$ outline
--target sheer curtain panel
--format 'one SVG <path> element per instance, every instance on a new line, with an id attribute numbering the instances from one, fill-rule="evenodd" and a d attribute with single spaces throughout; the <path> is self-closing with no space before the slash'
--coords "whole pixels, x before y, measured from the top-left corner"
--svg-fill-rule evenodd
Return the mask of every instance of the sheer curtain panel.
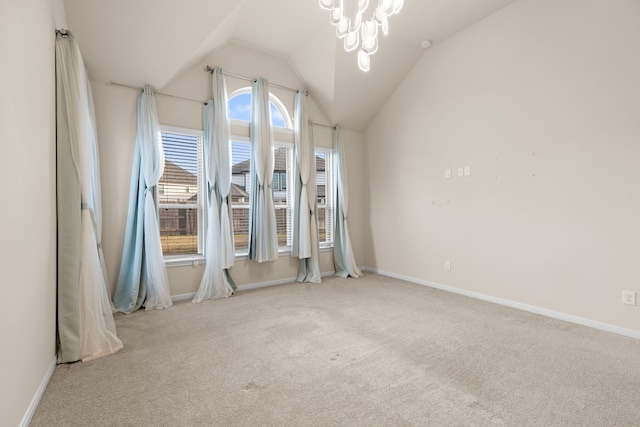
<path id="1" fill-rule="evenodd" d="M 208 221 L 205 247 L 206 257 L 206 267 L 199 289 L 192 301 L 197 303 L 209 299 L 225 298 L 231 295 L 236 287 L 230 277 L 228 269 L 233 266 L 235 255 L 232 224 L 230 218 L 230 204 L 228 199 L 231 186 L 231 154 L 230 125 L 227 94 L 223 72 L 219 67 L 213 70 L 213 99 L 208 101 L 203 110 L 205 171 L 207 183 Z"/>
<path id="2" fill-rule="evenodd" d="M 128 213 L 121 265 L 114 295 L 114 305 L 117 310 L 126 313 L 131 313 L 142 306 L 147 310 L 168 308 L 172 304 L 161 246 L 157 202 L 155 195 L 155 188 L 164 170 L 164 158 L 160 131 L 153 92 L 150 87 L 146 86 L 137 98 L 137 124 Z"/>
<path id="3" fill-rule="evenodd" d="M 117 336 L 107 290 L 106 276 L 101 259 L 101 214 L 97 140 L 90 85 L 79 49 L 73 33 L 57 33 L 55 50 L 56 56 L 57 152 L 58 264 L 58 362 L 65 363 L 79 360 L 88 361 L 114 353 L 122 348 L 122 342 Z"/>
<path id="4" fill-rule="evenodd" d="M 357 266 L 353 252 L 350 240 L 348 224 L 348 189 L 346 163 L 341 127 L 337 126 L 333 132 L 334 157 L 335 207 L 334 212 L 334 260 L 336 275 L 343 277 L 361 277 L 363 274 Z"/>
<path id="5" fill-rule="evenodd" d="M 257 78 L 252 85 L 252 110 L 250 127 L 251 135 L 250 200 L 249 247 L 249 259 L 257 262 L 276 261 L 278 254 L 278 245 L 272 185 L 274 163 L 273 142 L 268 84 L 267 80 L 263 78 Z"/>
<path id="6" fill-rule="evenodd" d="M 294 126 L 295 148 L 294 179 L 294 195 L 295 193 L 292 244 L 292 252 L 291 256 L 299 258 L 299 270 L 297 282 L 306 282 L 321 283 L 321 278 L 319 260 L 319 247 L 316 199 L 316 157 L 311 124 L 308 118 L 306 90 L 299 90 L 296 95 L 295 102 L 295 121 Z"/>

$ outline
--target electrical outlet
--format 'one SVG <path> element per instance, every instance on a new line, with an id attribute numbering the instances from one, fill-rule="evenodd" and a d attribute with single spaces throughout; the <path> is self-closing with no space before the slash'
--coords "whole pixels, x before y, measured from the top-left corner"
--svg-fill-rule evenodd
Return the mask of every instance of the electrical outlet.
<path id="1" fill-rule="evenodd" d="M 636 304 L 636 295 L 634 291 L 623 290 L 622 293 L 622 302 L 623 304 L 635 306 Z"/>
<path id="2" fill-rule="evenodd" d="M 470 166 L 466 166 L 465 168 L 464 166 L 464 176 L 471 176 L 471 168 Z"/>
<path id="3" fill-rule="evenodd" d="M 457 169 L 457 175 L 460 177 L 464 176 L 464 168 L 461 167 Z"/>
<path id="4" fill-rule="evenodd" d="M 446 271 L 451 271 L 451 261 L 445 261 L 445 266 L 444 266 Z"/>

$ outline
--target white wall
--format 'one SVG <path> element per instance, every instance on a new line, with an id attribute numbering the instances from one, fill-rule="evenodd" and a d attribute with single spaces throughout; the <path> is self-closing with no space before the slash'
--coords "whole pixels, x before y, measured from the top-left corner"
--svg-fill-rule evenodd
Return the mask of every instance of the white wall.
<path id="1" fill-rule="evenodd" d="M 103 246 L 112 292 L 115 287 L 120 264 L 126 219 L 131 168 L 135 139 L 135 105 L 137 92 L 94 81 L 93 86 L 97 119 L 101 165 L 104 215 Z M 244 47 L 231 44 L 215 53 L 202 62 L 173 79 L 165 88 L 155 88 L 162 92 L 204 101 L 211 96 L 211 75 L 204 72 L 204 65 L 221 66 L 225 71 L 249 77 L 263 76 L 273 83 L 294 88 L 301 87 L 301 83 L 289 66 L 284 60 Z M 238 286 L 291 278 L 297 275 L 298 261 L 285 255 L 273 263 L 258 264 L 250 261 L 238 260 L 231 271 L 232 275 Z M 202 105 L 194 103 L 158 96 L 156 100 L 160 124 L 197 129 L 202 129 Z M 344 135 L 350 167 L 354 172 L 350 184 L 353 201 L 351 205 L 354 213 L 359 216 L 363 208 L 364 178 L 364 137 L 362 133 L 345 131 Z M 204 269 L 204 265 L 192 266 L 168 267 L 171 295 L 189 294 L 197 291 Z M 357 259 L 361 264 L 364 260 L 364 231 L 361 221 L 353 221 L 352 237 Z M 315 128 L 315 142 L 318 147 L 331 147 L 332 143 L 330 130 L 323 128 Z M 281 99 L 293 115 L 294 92 L 273 88 L 273 93 Z M 310 118 L 316 122 L 328 123 L 316 105 L 311 94 L 309 100 Z M 321 252 L 321 268 L 323 272 L 333 271 L 333 252 Z M 251 85 L 249 81 L 227 76 L 228 92 Z"/>
<path id="2" fill-rule="evenodd" d="M 640 307 L 621 305 L 621 290 L 640 291 L 640 71 L 640 2 L 633 0 L 521 0 L 428 50 L 366 131 L 366 149 L 369 186 L 369 213 L 366 264 L 380 270 L 430 281 L 617 326 L 640 331 Z M 471 165 L 471 177 L 444 179 L 445 168 L 455 168 Z M 452 272 L 444 271 L 444 260 L 452 261 Z"/>
<path id="3" fill-rule="evenodd" d="M 55 83 L 54 54 L 55 32 L 54 10 L 60 26 L 64 27 L 64 11 L 61 3 L 48 0 L 8 0 L 0 3 L 0 66 L 2 76 L 0 92 L 0 142 L 2 149 L 0 160 L 0 175 L 4 183 L 0 205 L 0 254 L 2 277 L 0 288 L 0 336 L 3 342 L 0 358 L 0 425 L 12 426 L 20 424 L 54 360 L 56 333 L 56 240 L 55 141 Z"/>

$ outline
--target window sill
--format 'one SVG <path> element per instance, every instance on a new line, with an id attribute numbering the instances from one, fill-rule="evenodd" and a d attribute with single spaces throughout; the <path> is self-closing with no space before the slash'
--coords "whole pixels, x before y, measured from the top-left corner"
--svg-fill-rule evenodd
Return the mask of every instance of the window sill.
<path id="1" fill-rule="evenodd" d="M 194 256 L 182 256 L 164 257 L 165 267 L 195 266 L 206 263 L 206 258 L 201 255 L 196 255 Z M 235 257 L 235 261 L 241 261 L 248 260 L 248 253 L 237 253 Z M 289 257 L 291 253 L 290 249 L 282 249 L 278 251 L 278 257 Z M 326 252 L 333 251 L 333 246 L 320 246 L 320 252 Z"/>
<path id="2" fill-rule="evenodd" d="M 196 255 L 194 256 L 185 256 L 165 257 L 164 259 L 166 268 L 167 267 L 192 266 L 196 266 L 200 264 L 205 264 L 205 257 L 201 255 Z"/>
<path id="3" fill-rule="evenodd" d="M 249 259 L 247 251 L 243 253 L 236 253 L 235 260 L 238 261 L 244 261 Z M 278 257 L 287 257 L 291 256 L 291 250 L 289 249 L 280 249 L 278 252 Z M 334 250 L 333 246 L 321 246 L 320 248 L 320 252 L 329 252 Z"/>

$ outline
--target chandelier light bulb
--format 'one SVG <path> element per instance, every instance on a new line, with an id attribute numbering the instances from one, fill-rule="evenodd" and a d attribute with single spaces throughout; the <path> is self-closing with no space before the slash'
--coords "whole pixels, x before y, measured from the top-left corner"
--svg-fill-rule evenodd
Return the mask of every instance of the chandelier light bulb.
<path id="1" fill-rule="evenodd" d="M 351 31 L 349 31 L 346 35 L 344 39 L 344 48 L 346 52 L 350 52 L 354 50 L 358 47 L 359 41 L 359 31 L 355 30 Z"/>
<path id="2" fill-rule="evenodd" d="M 388 35 L 389 28 L 389 24 L 388 17 L 385 16 L 381 21 L 380 24 L 382 31 L 385 36 Z"/>
<path id="3" fill-rule="evenodd" d="M 364 48 L 370 49 L 374 44 L 377 38 L 378 32 L 378 27 L 377 23 L 373 18 L 364 22 L 362 26 L 362 43 Z"/>
<path id="4" fill-rule="evenodd" d="M 334 0 L 319 0 L 319 3 L 320 7 L 326 10 L 331 10 L 333 7 Z"/>
<path id="5" fill-rule="evenodd" d="M 375 18 L 380 24 L 384 18 L 385 19 L 388 15 L 388 14 L 385 10 L 380 7 L 377 7 L 375 10 L 374 15 Z"/>
<path id="6" fill-rule="evenodd" d="M 335 7 L 331 10 L 330 15 L 330 19 L 332 24 L 337 25 L 340 21 L 343 16 L 343 9 L 340 7 Z"/>
<path id="7" fill-rule="evenodd" d="M 360 30 L 363 20 L 363 16 L 361 12 L 358 12 L 355 16 L 355 17 L 353 21 L 353 26 L 352 30 L 356 31 Z"/>
<path id="8" fill-rule="evenodd" d="M 378 9 L 379 9 L 387 16 L 393 12 L 394 6 L 394 0 L 380 0 L 378 4 Z"/>
<path id="9" fill-rule="evenodd" d="M 404 0 L 394 0 L 393 10 L 393 14 L 398 14 L 402 8 L 404 3 Z"/>
<path id="10" fill-rule="evenodd" d="M 358 53 L 358 65 L 360 69 L 364 72 L 368 72 L 370 69 L 370 59 L 369 55 L 366 51 L 362 50 L 361 49 Z"/>
<path id="11" fill-rule="evenodd" d="M 343 15 L 336 27 L 336 33 L 338 38 L 342 38 L 346 36 L 347 32 L 349 31 L 350 23 L 350 19 Z"/>
<path id="12" fill-rule="evenodd" d="M 368 8 L 369 4 L 369 0 L 358 0 L 358 13 L 362 14 Z"/>
<path id="13" fill-rule="evenodd" d="M 365 44 L 363 41 L 361 48 L 366 51 L 368 55 L 372 55 L 376 53 L 378 49 L 378 39 L 376 38 L 371 42 Z"/>

